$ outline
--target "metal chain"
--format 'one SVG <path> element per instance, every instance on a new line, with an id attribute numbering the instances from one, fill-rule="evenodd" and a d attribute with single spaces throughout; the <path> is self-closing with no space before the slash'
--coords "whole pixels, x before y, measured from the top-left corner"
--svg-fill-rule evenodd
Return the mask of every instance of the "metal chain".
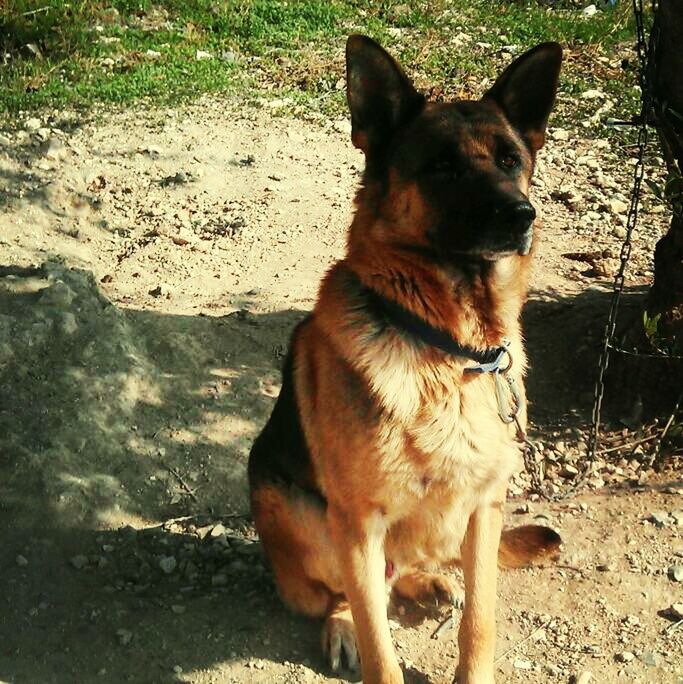
<path id="1" fill-rule="evenodd" d="M 570 487 L 557 494 L 548 494 L 543 487 L 542 462 L 538 463 L 536 457 L 537 449 L 517 422 L 518 438 L 522 444 L 525 467 L 530 477 L 534 492 L 546 500 L 555 501 L 569 497 L 581 486 L 593 471 L 599 438 L 602 406 L 605 388 L 604 383 L 605 374 L 609 365 L 610 353 L 615 332 L 618 309 L 625 282 L 625 275 L 632 249 L 632 235 L 637 222 L 641 189 L 645 168 L 644 158 L 649 139 L 648 120 L 651 112 L 652 98 L 650 89 L 652 81 L 650 70 L 653 66 L 653 55 L 657 37 L 656 32 L 657 1 L 652 1 L 652 10 L 655 21 L 648 43 L 644 23 L 643 0 L 632 0 L 635 19 L 641 93 L 641 108 L 639 117 L 632 122 L 639 125 L 636 161 L 633 172 L 633 186 L 626 223 L 626 234 L 621 248 L 619 269 L 614 278 L 612 299 L 603 338 L 603 342 L 598 365 L 598 374 L 595 386 L 591 429 L 588 444 L 586 461 Z"/>
<path id="2" fill-rule="evenodd" d="M 530 440 L 521 425 L 517 417 L 514 420 L 517 432 L 517 439 L 520 443 L 522 447 L 522 454 L 525 469 L 531 480 L 531 485 L 534 492 L 544 499 L 550 499 L 543 486 L 544 474 L 543 459 L 539 461 L 536 457 L 538 453 L 538 449 L 534 443 Z"/>
<path id="3" fill-rule="evenodd" d="M 588 443 L 586 463 L 567 494 L 573 493 L 593 471 L 600 431 L 602 405 L 604 396 L 604 380 L 609 364 L 619 305 L 625 282 L 625 275 L 632 249 L 632 235 L 637 222 L 641 187 L 643 181 L 645 168 L 644 159 L 649 137 L 648 122 L 651 110 L 651 87 L 652 79 L 648 69 L 652 68 L 654 47 L 656 43 L 654 26 L 647 43 L 644 23 L 643 0 L 633 0 L 633 8 L 636 25 L 637 48 L 639 63 L 639 78 L 641 90 L 641 106 L 640 115 L 637 120 L 639 124 L 636 162 L 633 172 L 633 185 L 626 225 L 626 233 L 620 254 L 620 263 L 618 271 L 614 278 L 613 293 L 598 366 L 598 374 L 595 386 L 591 431 Z M 657 3 L 653 2 L 652 7 L 653 14 L 656 18 Z"/>

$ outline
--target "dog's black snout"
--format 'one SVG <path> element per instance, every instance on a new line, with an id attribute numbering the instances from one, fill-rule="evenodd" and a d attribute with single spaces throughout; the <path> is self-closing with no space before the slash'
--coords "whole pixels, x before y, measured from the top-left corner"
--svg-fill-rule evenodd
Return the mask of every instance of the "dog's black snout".
<path id="1" fill-rule="evenodd" d="M 536 217 L 536 212 L 533 206 L 527 201 L 521 201 L 508 204 L 502 209 L 501 213 L 503 220 L 510 228 L 516 232 L 524 232 L 529 229 Z"/>

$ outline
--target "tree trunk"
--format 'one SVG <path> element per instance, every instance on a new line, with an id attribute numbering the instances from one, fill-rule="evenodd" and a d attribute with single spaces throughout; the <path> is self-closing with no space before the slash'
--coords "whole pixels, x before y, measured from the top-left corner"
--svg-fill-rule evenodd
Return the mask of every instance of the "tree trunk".
<path id="1" fill-rule="evenodd" d="M 660 0 L 657 22 L 659 27 L 659 37 L 655 52 L 655 63 L 651 73 L 657 127 L 670 174 L 682 175 L 683 167 L 683 0 Z M 655 268 L 654 281 L 650 295 L 650 316 L 661 312 L 662 332 L 672 343 L 679 354 L 683 343 L 683 220 L 680 201 L 674 205 L 674 210 L 670 227 L 666 235 L 659 240 L 655 252 Z"/>

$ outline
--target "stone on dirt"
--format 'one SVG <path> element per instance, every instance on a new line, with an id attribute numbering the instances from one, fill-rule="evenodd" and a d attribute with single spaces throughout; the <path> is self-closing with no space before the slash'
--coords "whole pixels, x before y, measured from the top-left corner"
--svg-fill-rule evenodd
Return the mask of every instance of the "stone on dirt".
<path id="1" fill-rule="evenodd" d="M 656 527 L 661 528 L 668 526 L 672 521 L 670 517 L 667 512 L 661 511 L 655 511 L 649 516 L 648 520 L 653 523 Z"/>
<path id="2" fill-rule="evenodd" d="M 177 559 L 173 556 L 163 556 L 159 561 L 159 566 L 164 573 L 169 574 L 173 572 L 177 566 Z"/>
<path id="3" fill-rule="evenodd" d="M 513 667 L 516 669 L 525 670 L 529 670 L 533 669 L 533 664 L 530 660 L 522 658 L 516 658 L 513 663 Z"/>
<path id="4" fill-rule="evenodd" d="M 670 579 L 676 582 L 683 582 L 683 564 L 677 564 L 669 567 L 668 572 Z"/>
<path id="5" fill-rule="evenodd" d="M 633 653 L 629 651 L 625 651 L 618 653 L 615 657 L 618 662 L 628 663 L 632 661 L 636 657 Z"/>
<path id="6" fill-rule="evenodd" d="M 80 570 L 87 566 L 89 561 L 87 556 L 83 555 L 78 555 L 71 557 L 70 562 L 73 567 Z"/>
<path id="7" fill-rule="evenodd" d="M 126 629 L 120 628 L 116 632 L 120 645 L 127 646 L 132 641 L 133 635 L 131 631 Z"/>

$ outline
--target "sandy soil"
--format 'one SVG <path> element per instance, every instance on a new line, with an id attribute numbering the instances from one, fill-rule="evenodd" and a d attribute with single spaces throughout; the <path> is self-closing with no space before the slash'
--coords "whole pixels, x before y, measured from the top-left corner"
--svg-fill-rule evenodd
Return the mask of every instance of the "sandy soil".
<path id="1" fill-rule="evenodd" d="M 279 366 L 291 329 L 312 305 L 321 274 L 341 254 L 363 159 L 350 145 L 347 121 L 304 122 L 207 98 L 189 109 L 104 115 L 86 121 L 71 112 L 5 129 L 0 136 L 0 363 L 0 495 L 2 614 L 0 625 L 0 679 L 13 684 L 51 682 L 336 682 L 319 652 L 319 624 L 288 614 L 279 604 L 250 525 L 240 515 L 247 511 L 245 464 L 251 441 L 266 418 L 279 387 Z M 683 628 L 666 610 L 683 595 L 669 568 L 683 564 L 683 483 L 672 461 L 650 469 L 646 442 L 600 461 L 586 491 L 561 503 L 527 502 L 524 476 L 513 484 L 509 523 L 543 521 L 560 530 L 566 542 L 560 565 L 504 573 L 499 594 L 499 681 L 563 682 L 589 671 L 597 682 L 683 682 Z M 543 219 L 531 297 L 525 316 L 532 368 L 529 379 L 532 419 L 555 489 L 564 489 L 582 455 L 591 405 L 595 358 L 609 300 L 610 279 L 622 239 L 631 165 L 607 140 L 588 140 L 555 128 L 539 162 L 534 194 Z M 431 637 L 448 610 L 443 606 L 392 606 L 395 642 L 410 682 L 450 683 L 458 656 L 453 629 Z M 660 208 L 646 203 L 628 279 L 635 301 L 650 275 L 652 247 L 665 222 Z"/>

